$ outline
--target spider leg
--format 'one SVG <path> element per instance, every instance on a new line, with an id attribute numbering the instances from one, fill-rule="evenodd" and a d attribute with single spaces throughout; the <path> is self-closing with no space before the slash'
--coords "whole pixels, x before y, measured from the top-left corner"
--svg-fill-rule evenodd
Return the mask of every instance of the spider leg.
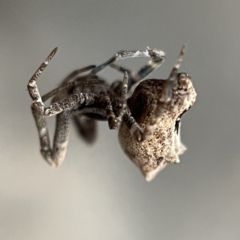
<path id="1" fill-rule="evenodd" d="M 40 75 L 42 72 L 47 66 L 51 59 L 53 58 L 57 51 L 56 47 L 49 55 L 46 59 L 40 66 L 34 74 L 29 81 L 28 85 L 28 89 L 30 96 L 31 97 L 33 101 L 32 105 L 32 109 L 34 109 L 34 112 L 37 112 L 42 115 L 49 116 L 53 116 L 62 112 L 66 110 L 68 110 L 75 106 L 77 104 L 83 104 L 87 105 L 94 101 L 95 94 L 90 94 L 82 93 L 70 95 L 69 97 L 64 99 L 57 102 L 52 103 L 49 107 L 46 108 L 44 104 L 37 85 L 37 80 Z"/>
<path id="2" fill-rule="evenodd" d="M 39 135 L 40 143 L 41 150 L 40 150 L 43 157 L 49 164 L 56 167 L 60 165 L 63 161 L 65 157 L 67 149 L 68 139 L 69 133 L 70 111 L 65 111 L 59 114 L 56 119 L 56 127 L 55 131 L 53 148 L 51 148 L 48 129 L 46 119 L 43 115 L 39 113 L 36 109 L 32 108 L 32 111 L 38 131 Z"/>
<path id="3" fill-rule="evenodd" d="M 80 81 L 86 79 L 86 78 L 88 75 L 80 77 L 77 79 L 71 82 L 70 81 L 80 74 L 87 71 L 91 70 L 96 67 L 95 65 L 91 65 L 84 68 L 76 70 L 69 74 L 62 82 L 59 87 L 54 89 L 46 94 L 42 96 L 42 101 L 44 102 L 55 95 L 72 87 L 79 85 Z"/>
<path id="4" fill-rule="evenodd" d="M 128 59 L 126 58 L 146 57 L 150 57 L 152 62 L 150 63 L 152 64 L 147 64 L 146 66 L 139 70 L 139 76 L 142 80 L 143 77 L 141 76 L 145 76 L 148 75 L 152 70 L 150 69 L 154 68 L 154 69 L 161 65 L 161 64 L 165 59 L 165 54 L 164 52 L 160 50 L 147 48 L 146 50 L 137 50 L 133 51 L 129 50 L 123 50 L 118 52 L 112 57 L 104 63 L 98 66 L 92 70 L 92 74 L 95 74 L 102 70 L 106 67 L 115 62 L 119 60 Z"/>
<path id="5" fill-rule="evenodd" d="M 158 68 L 162 64 L 165 59 L 165 57 L 159 55 L 159 50 L 153 49 L 152 50 L 152 55 L 151 53 L 152 58 L 148 63 L 141 68 L 139 70 L 137 73 L 135 72 L 130 71 L 130 70 L 116 64 L 112 63 L 109 65 L 113 68 L 121 72 L 127 72 L 129 75 L 129 89 L 131 89 L 131 88 L 135 83 L 140 81 L 150 74 L 153 71 Z M 150 52 L 150 49 L 149 50 Z"/>
<path id="6" fill-rule="evenodd" d="M 39 90 L 38 91 L 37 80 L 38 78 L 42 72 L 48 65 L 52 58 L 53 58 L 57 51 L 57 48 L 56 48 L 52 50 L 52 51 L 46 59 L 40 66 L 36 71 L 29 81 L 27 86 L 29 94 L 33 101 L 33 103 L 37 103 L 40 107 L 41 104 L 43 107 L 43 103 Z"/>
<path id="7" fill-rule="evenodd" d="M 127 75 L 131 75 L 134 73 L 132 71 L 124 67 L 118 65 L 114 63 L 111 63 L 110 66 L 112 68 L 122 73 L 128 72 L 127 73 L 129 74 Z"/>
<path id="8" fill-rule="evenodd" d="M 168 78 L 170 80 L 175 80 L 177 73 L 178 75 L 178 70 L 181 65 L 182 61 L 183 61 L 183 57 L 185 52 L 185 48 L 186 48 L 184 44 L 181 49 L 179 54 L 178 59 L 171 72 Z"/>
<path id="9" fill-rule="evenodd" d="M 173 85 L 177 78 L 178 70 L 183 60 L 183 56 L 185 52 L 185 45 L 183 45 L 181 49 L 176 63 L 172 69 L 172 70 L 169 76 L 164 82 L 163 86 L 163 90 L 161 98 L 158 100 L 162 103 L 168 103 L 172 98 Z M 155 112 L 156 113 L 151 116 L 150 124 L 147 126 L 146 127 L 143 135 L 144 137 L 144 139 L 148 139 L 149 136 L 152 136 L 152 134 L 156 128 L 157 127 L 156 124 L 157 120 L 162 113 L 162 109 L 161 105 L 157 105 Z"/>
<path id="10" fill-rule="evenodd" d="M 123 67 L 113 63 L 110 64 L 111 67 L 121 72 L 127 72 L 129 75 L 129 89 L 131 89 L 131 88 L 135 83 L 140 81 L 146 77 L 153 71 L 159 67 L 161 66 L 165 59 L 165 54 L 161 51 L 157 49 L 153 49 L 147 48 L 148 52 L 149 50 L 149 55 L 151 58 L 151 60 L 136 72 L 133 72 Z"/>
<path id="11" fill-rule="evenodd" d="M 127 101 L 128 87 L 128 83 L 129 79 L 128 74 L 126 71 L 124 74 L 122 85 L 122 91 L 121 95 L 122 105 L 120 112 L 118 113 L 118 117 L 117 117 L 119 121 L 121 121 L 124 114 L 126 110 L 127 106 Z"/>
<path id="12" fill-rule="evenodd" d="M 46 67 L 47 67 L 49 63 L 56 53 L 57 52 L 57 48 L 56 48 L 52 50 L 52 51 L 48 56 L 44 62 L 43 62 L 30 79 L 27 86 L 29 94 L 33 101 L 32 106 L 32 110 L 33 108 L 35 113 L 37 111 L 42 114 L 43 114 L 44 110 L 44 104 L 41 97 L 37 84 L 37 80 L 38 78 Z"/>
<path id="13" fill-rule="evenodd" d="M 67 98 L 61 101 L 53 103 L 47 108 L 42 108 L 38 102 L 32 104 L 32 111 L 37 127 L 39 135 L 40 140 L 41 152 L 44 159 L 50 164 L 54 166 L 57 166 L 61 164 L 65 157 L 68 142 L 70 114 L 76 104 L 79 104 L 78 107 L 90 107 L 95 104 L 99 108 L 105 110 L 105 117 L 108 121 L 110 129 L 114 129 L 118 127 L 119 121 L 115 114 L 113 110 L 112 102 L 109 96 L 100 96 L 96 94 L 84 93 L 80 93 L 78 94 L 74 94 Z M 55 135 L 54 138 L 53 148 L 51 149 L 48 130 L 45 116 L 52 116 L 56 115 L 57 114 Z M 91 128 L 93 138 L 95 134 L 94 132 Z M 86 140 L 86 134 L 85 137 Z"/>
<path id="14" fill-rule="evenodd" d="M 111 62 L 110 67 L 118 71 L 123 73 L 127 73 L 129 77 L 129 88 L 130 90 L 132 86 L 135 82 L 139 81 L 137 76 L 137 73 L 130 70 L 124 67 L 118 65 L 114 63 L 112 63 Z"/>
<path id="15" fill-rule="evenodd" d="M 91 70 L 95 68 L 97 66 L 93 65 L 88 65 L 90 66 L 86 66 L 86 67 L 75 70 L 65 77 L 61 83 L 60 86 L 62 86 L 69 82 L 77 76 L 78 76 L 78 75 Z"/>
<path id="16" fill-rule="evenodd" d="M 141 68 L 139 70 L 135 76 L 135 82 L 137 82 L 141 80 L 147 76 L 153 71 L 162 65 L 162 64 L 165 60 L 165 53 L 157 49 L 150 49 L 148 46 L 147 48 L 151 57 L 150 61 L 148 61 L 148 63 Z M 133 82 L 132 84 L 134 84 Z"/>
<path id="17" fill-rule="evenodd" d="M 128 107 L 124 115 L 123 116 L 123 123 L 124 121 L 126 125 L 130 131 L 131 135 L 138 141 L 139 141 L 139 142 L 143 140 L 143 133 L 140 127 L 132 115 L 130 109 L 129 111 Z"/>
<path id="18" fill-rule="evenodd" d="M 125 99 L 125 104 L 123 100 L 123 111 L 122 109 L 117 117 L 114 112 L 111 98 L 108 95 L 104 96 L 96 94 L 90 93 L 79 93 L 77 94 L 73 94 L 66 98 L 57 102 L 52 103 L 49 107 L 45 107 L 39 104 L 34 102 L 32 105 L 32 109 L 33 108 L 40 114 L 47 116 L 53 116 L 63 112 L 67 110 L 73 110 L 81 107 L 82 108 L 86 107 L 86 108 L 90 107 L 90 112 L 88 113 L 91 113 L 91 107 L 93 106 L 97 106 L 97 108 L 93 108 L 93 112 L 96 109 L 104 109 L 105 111 L 105 116 L 108 121 L 110 130 L 111 129 L 117 129 L 119 125 L 124 112 L 126 108 L 126 96 L 122 99 Z M 127 85 L 125 84 L 123 90 L 124 94 L 126 93 Z"/>
<path id="19" fill-rule="evenodd" d="M 177 76 L 178 72 L 178 70 L 180 67 L 183 60 L 183 58 L 185 51 L 185 45 L 183 45 L 181 49 L 176 63 L 172 69 L 172 70 L 169 76 L 165 81 L 165 84 L 164 84 L 162 96 L 160 100 L 162 102 L 169 102 L 171 100 L 172 96 L 172 89 L 174 81 L 176 81 Z"/>

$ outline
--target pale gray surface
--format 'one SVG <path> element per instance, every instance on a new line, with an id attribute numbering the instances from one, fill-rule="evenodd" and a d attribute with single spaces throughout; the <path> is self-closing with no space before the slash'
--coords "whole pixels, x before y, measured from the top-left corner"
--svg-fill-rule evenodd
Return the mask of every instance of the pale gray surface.
<path id="1" fill-rule="evenodd" d="M 0 239 L 34 240 L 101 239 L 151 240 L 160 239 L 168 240 L 240 239 L 239 221 L 240 217 L 240 132 L 239 125 L 240 53 L 239 0 L 227 1 L 193 1 L 189 0 L 175 1 L 79 1 L 2 0 L 0 4 L 0 60 L 1 78 L 0 101 L 1 110 L 0 167 Z M 150 183 L 146 182 L 138 170 L 125 156 L 118 145 L 117 132 L 108 130 L 107 123 L 100 124 L 98 141 L 92 148 L 79 139 L 72 128 L 66 160 L 59 169 L 54 170 L 43 161 L 40 155 L 37 134 L 30 110 L 31 101 L 26 89 L 27 82 L 39 65 L 56 45 L 60 50 L 40 79 L 39 83 L 42 94 L 52 89 L 72 70 L 90 64 L 99 64 L 121 49 L 143 49 L 147 46 L 159 48 L 167 52 L 167 61 L 151 77 L 166 78 L 183 43 L 187 43 L 187 52 L 181 69 L 190 73 L 199 96 L 195 105 L 183 118 L 182 139 L 189 149 L 181 158 L 181 164 L 169 166 Z M 113 80 L 121 76 L 112 71 L 105 71 L 103 75 Z M 52 130 L 54 120 L 49 122 Z"/>

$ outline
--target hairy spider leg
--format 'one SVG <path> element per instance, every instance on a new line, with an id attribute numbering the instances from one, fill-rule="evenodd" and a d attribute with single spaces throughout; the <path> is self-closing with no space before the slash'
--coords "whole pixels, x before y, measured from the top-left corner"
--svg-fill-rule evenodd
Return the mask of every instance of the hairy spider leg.
<path id="1" fill-rule="evenodd" d="M 176 78 L 177 73 L 178 75 L 178 70 L 180 67 L 183 60 L 183 57 L 185 53 L 185 49 L 186 49 L 185 45 L 183 45 L 180 51 L 177 61 L 172 70 L 168 78 L 169 80 L 173 80 L 173 82 Z"/>
<path id="2" fill-rule="evenodd" d="M 81 84 L 83 80 L 87 80 L 89 74 L 82 76 L 77 76 L 79 75 L 90 70 L 91 70 L 96 67 L 95 65 L 91 65 L 89 66 L 75 70 L 65 77 L 65 78 L 61 83 L 59 87 L 54 89 L 46 94 L 42 96 L 42 101 L 44 102 L 50 98 L 56 95 L 58 95 L 52 99 L 52 103 L 53 102 L 60 98 L 62 92 L 66 91 L 70 88 L 75 87 Z M 96 140 L 97 134 L 97 125 L 96 120 L 82 116 L 81 116 L 74 114 L 70 117 L 72 118 L 78 133 L 82 139 L 83 138 L 87 143 L 92 143 Z M 97 78 L 97 76 L 93 75 L 92 74 L 91 79 Z"/>
<path id="3" fill-rule="evenodd" d="M 56 129 L 54 139 L 54 145 L 52 151 L 50 144 L 49 133 L 45 116 L 42 114 L 43 106 L 44 106 L 36 82 L 37 79 L 41 73 L 47 66 L 51 59 L 53 58 L 57 51 L 56 47 L 49 55 L 46 59 L 40 66 L 29 81 L 28 86 L 28 90 L 30 95 L 33 100 L 32 107 L 32 112 L 38 131 L 40 142 L 41 150 L 40 150 L 43 157 L 50 165 L 54 166 L 58 166 L 64 159 L 66 153 L 68 140 L 69 126 L 70 111 L 66 111 L 58 115 L 56 121 Z"/>
<path id="4" fill-rule="evenodd" d="M 45 107 L 40 94 L 36 81 L 42 72 L 46 67 L 55 54 L 58 48 L 55 48 L 37 70 L 29 81 L 28 86 L 28 90 L 30 95 L 33 100 L 32 107 L 32 111 L 37 127 L 39 135 L 41 148 L 41 152 L 45 160 L 50 164 L 54 166 L 57 166 L 61 164 L 65 157 L 68 142 L 69 128 L 70 114 L 74 107 L 87 106 L 96 104 L 97 106 L 101 106 L 101 108 L 105 109 L 105 114 L 109 124 L 110 129 L 114 129 L 118 127 L 122 119 L 121 119 L 126 109 L 126 103 L 128 87 L 128 75 L 124 73 L 122 92 L 122 102 L 123 106 L 120 112 L 119 116 L 115 116 L 115 114 L 113 110 L 112 101 L 108 95 L 104 96 L 98 94 L 90 93 L 81 93 L 73 94 L 66 98 L 62 100 L 52 103 L 49 107 Z M 48 130 L 46 121 L 45 116 L 53 116 L 57 114 L 56 123 L 56 127 L 53 146 L 53 149 L 51 149 Z"/>
<path id="5" fill-rule="evenodd" d="M 96 67 L 95 65 L 91 65 L 80 69 L 75 70 L 68 75 L 66 77 L 62 82 L 59 87 L 56 88 L 42 96 L 42 101 L 44 102 L 55 95 L 72 87 L 79 85 L 81 80 L 86 79 L 86 76 L 79 77 L 77 80 L 74 80 L 78 75 L 84 72 L 91 70 Z M 75 81 L 72 81 L 73 80 Z"/>
<path id="6" fill-rule="evenodd" d="M 162 95 L 159 101 L 162 103 L 168 103 L 172 98 L 172 91 L 174 82 L 178 80 L 177 79 L 178 70 L 180 67 L 183 60 L 183 58 L 185 51 L 185 45 L 183 45 L 181 49 L 176 63 L 172 69 L 170 74 L 169 76 L 164 82 L 163 88 Z M 155 114 L 153 114 L 150 121 L 148 121 L 152 124 L 147 125 L 145 129 L 143 139 L 147 139 L 150 135 L 151 136 L 155 129 L 157 120 L 161 114 L 162 109 L 160 104 L 158 104 L 155 111 Z"/>
<path id="7" fill-rule="evenodd" d="M 100 98 L 96 94 L 88 93 L 83 93 L 73 94 L 66 98 L 57 102 L 52 103 L 49 107 L 45 107 L 37 85 L 37 81 L 36 81 L 42 72 L 47 66 L 50 61 L 56 53 L 57 52 L 57 48 L 55 48 L 49 55 L 46 59 L 40 66 L 34 74 L 29 81 L 28 86 L 28 90 L 30 95 L 33 100 L 32 107 L 33 108 L 41 114 L 47 116 L 53 116 L 58 114 L 64 111 L 72 108 L 77 104 L 83 104 L 87 105 L 91 104 L 97 100 L 98 100 L 107 102 L 111 100 L 105 100 L 109 97 L 104 97 Z M 111 107 L 108 108 L 111 109 Z"/>
<path id="8" fill-rule="evenodd" d="M 65 157 L 67 149 L 69 135 L 70 121 L 70 111 L 68 110 L 63 112 L 56 116 L 56 127 L 55 131 L 53 144 L 53 148 L 51 148 L 50 140 L 49 137 L 49 133 L 45 116 L 41 114 L 33 108 L 32 109 L 33 117 L 34 117 L 38 131 L 40 140 L 40 147 L 41 147 L 40 151 L 44 159 L 52 166 L 56 167 L 60 165 L 63 161 Z"/>
<path id="9" fill-rule="evenodd" d="M 141 141 L 143 140 L 143 133 L 139 125 L 136 121 L 134 117 L 133 117 L 131 112 L 129 108 L 128 107 L 123 117 L 123 120 L 128 128 L 131 134 L 136 140 L 140 142 Z"/>
<path id="10" fill-rule="evenodd" d="M 110 128 L 116 128 L 116 120 L 111 103 L 111 100 L 109 96 L 103 97 L 95 94 L 85 93 L 80 93 L 78 94 L 74 94 L 67 98 L 63 100 L 56 102 L 52 104 L 48 108 L 44 108 L 44 112 L 40 112 L 38 107 L 33 102 L 32 109 L 33 115 L 36 123 L 40 139 L 41 151 L 43 158 L 49 163 L 54 166 L 57 166 L 61 164 L 65 157 L 68 141 L 69 131 L 70 117 L 72 108 L 76 105 L 87 106 L 96 103 L 102 105 L 105 109 Z M 53 145 L 53 149 L 51 149 L 48 130 L 46 121 L 45 116 L 53 116 L 56 115 L 56 126 L 54 140 Z"/>
<path id="11" fill-rule="evenodd" d="M 122 85 L 122 95 L 121 93 L 122 105 L 121 110 L 118 116 L 117 115 L 117 120 L 119 124 L 118 123 L 118 127 L 119 125 L 122 120 L 123 116 L 126 111 L 127 105 L 127 101 L 128 87 L 128 83 L 129 79 L 128 74 L 127 72 L 124 72 L 124 75 Z"/>
<path id="12" fill-rule="evenodd" d="M 172 89 L 174 81 L 176 81 L 178 72 L 178 70 L 180 67 L 183 60 L 183 57 L 185 53 L 185 45 L 183 45 L 181 49 L 176 63 L 172 69 L 171 72 L 164 85 L 164 88 L 162 96 L 160 100 L 162 102 L 169 102 L 171 100 L 172 96 Z"/>
<path id="13" fill-rule="evenodd" d="M 129 89 L 131 89 L 134 84 L 140 81 L 146 77 L 153 71 L 157 69 L 157 68 L 161 66 L 165 59 L 166 58 L 164 53 L 160 50 L 147 48 L 150 53 L 151 60 L 149 60 L 147 64 L 146 64 L 136 72 L 131 71 L 128 69 L 124 67 L 118 65 L 114 63 L 111 63 L 110 66 L 115 69 L 121 72 L 128 72 L 129 76 Z"/>
<path id="14" fill-rule="evenodd" d="M 163 51 L 156 49 L 151 49 L 147 47 L 147 49 L 145 50 L 134 50 L 136 51 L 128 50 L 123 50 L 118 52 L 112 57 L 108 60 L 102 64 L 101 64 L 92 70 L 92 73 L 95 74 L 102 70 L 106 67 L 110 65 L 112 67 L 123 73 L 127 72 L 129 76 L 129 90 L 132 86 L 132 85 L 141 80 L 151 73 L 154 70 L 160 66 L 164 62 L 165 58 L 165 54 Z M 129 70 L 112 63 L 121 60 L 129 58 L 135 58 L 139 57 L 150 57 L 151 59 L 148 63 L 141 68 L 137 73 L 134 73 Z"/>
<path id="15" fill-rule="evenodd" d="M 128 76 L 128 72 L 126 71 L 125 70 L 124 75 L 122 90 L 122 96 L 123 104 L 122 111 L 119 115 L 118 119 L 119 125 L 121 121 L 125 122 L 127 127 L 129 128 L 131 134 L 137 141 L 141 141 L 142 139 L 142 132 L 140 127 L 132 115 L 132 114 L 129 108 L 128 107 L 127 103 L 128 87 L 129 86 L 128 81 L 129 81 Z"/>
<path id="16" fill-rule="evenodd" d="M 37 82 L 36 82 L 38 78 L 42 72 L 48 65 L 49 63 L 56 53 L 58 48 L 54 48 L 47 58 L 46 59 L 40 66 L 33 75 L 29 81 L 27 87 L 28 87 L 28 91 L 34 103 L 40 103 L 43 107 L 43 102 L 39 91 L 38 89 Z"/>

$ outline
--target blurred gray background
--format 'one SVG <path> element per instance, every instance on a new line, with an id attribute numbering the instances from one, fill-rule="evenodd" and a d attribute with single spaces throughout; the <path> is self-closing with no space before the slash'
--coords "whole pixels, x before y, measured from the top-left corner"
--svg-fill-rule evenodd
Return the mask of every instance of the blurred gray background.
<path id="1" fill-rule="evenodd" d="M 91 1 L 1 0 L 0 5 L 0 66 L 1 72 L 0 103 L 1 115 L 0 120 L 0 239 L 34 240 L 117 239 L 141 240 L 150 239 L 188 240 L 217 239 L 240 239 L 240 140 L 239 120 L 240 58 L 240 0 L 224 1 L 193 1 L 189 0 L 171 1 L 117 1 L 105 0 Z M 177 165 L 170 165 L 151 182 L 146 182 L 139 171 L 123 153 L 118 143 L 117 131 L 109 131 L 106 121 L 99 124 L 99 135 L 96 144 L 90 146 L 77 137 L 74 126 L 71 130 L 69 146 L 65 161 L 59 169 L 53 169 L 44 162 L 39 152 L 39 142 L 35 125 L 30 110 L 31 100 L 26 89 L 28 80 L 54 47 L 59 47 L 58 53 L 39 80 L 39 86 L 42 94 L 56 87 L 65 76 L 73 70 L 91 64 L 99 64 L 111 57 L 117 51 L 123 49 L 144 49 L 148 46 L 163 49 L 167 54 L 167 59 L 161 68 L 154 72 L 151 77 L 166 78 L 176 60 L 183 42 L 188 46 L 181 70 L 189 73 L 192 77 L 198 96 L 196 104 L 182 119 L 182 139 L 189 149 L 181 158 L 181 163 Z M 100 74 L 112 81 L 122 76 L 112 70 L 106 70 Z M 121 63 L 133 68 L 142 66 L 143 60 L 129 60 Z M 53 135 L 54 119 L 49 119 L 49 127 Z"/>

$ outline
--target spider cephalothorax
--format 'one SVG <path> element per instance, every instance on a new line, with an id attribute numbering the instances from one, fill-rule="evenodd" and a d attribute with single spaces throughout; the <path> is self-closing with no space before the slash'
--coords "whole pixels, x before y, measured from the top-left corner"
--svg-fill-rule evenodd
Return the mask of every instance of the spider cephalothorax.
<path id="1" fill-rule="evenodd" d="M 133 162 L 140 168 L 147 180 L 152 179 L 156 172 L 163 168 L 167 162 L 179 162 L 178 155 L 182 153 L 185 149 L 180 140 L 180 119 L 183 113 L 189 109 L 195 101 L 196 97 L 196 93 L 192 85 L 191 79 L 187 74 L 178 72 L 184 51 L 184 46 L 182 47 L 177 64 L 174 67 L 168 79 L 162 80 L 154 79 L 150 79 L 140 82 L 129 98 L 127 100 L 127 96 L 132 90 L 132 86 L 136 84 L 144 78 L 155 69 L 159 67 L 165 59 L 165 55 L 163 51 L 148 48 L 142 51 L 120 51 L 107 61 L 97 67 L 93 65 L 75 71 L 65 78 L 59 87 L 41 97 L 37 84 L 37 79 L 41 73 L 46 67 L 57 51 L 56 47 L 38 69 L 29 81 L 28 86 L 29 93 L 33 101 L 32 106 L 32 111 L 38 130 L 40 141 L 42 157 L 49 163 L 54 166 L 60 165 L 65 157 L 68 142 L 69 126 L 70 117 L 73 116 L 75 122 L 80 134 L 86 141 L 91 142 L 95 141 L 96 131 L 96 125 L 95 120 L 107 120 L 110 129 L 117 129 L 120 125 L 119 132 L 119 137 L 120 143 L 123 149 Z M 137 57 L 149 57 L 152 59 L 136 73 L 134 73 L 113 63 L 117 60 Z M 124 73 L 123 81 L 114 81 L 110 86 L 105 80 L 98 77 L 97 73 L 109 65 L 114 68 Z M 53 146 L 51 146 L 45 116 L 56 116 L 56 127 Z M 52 98 L 51 105 L 47 108 L 44 103 L 48 98 Z"/>

